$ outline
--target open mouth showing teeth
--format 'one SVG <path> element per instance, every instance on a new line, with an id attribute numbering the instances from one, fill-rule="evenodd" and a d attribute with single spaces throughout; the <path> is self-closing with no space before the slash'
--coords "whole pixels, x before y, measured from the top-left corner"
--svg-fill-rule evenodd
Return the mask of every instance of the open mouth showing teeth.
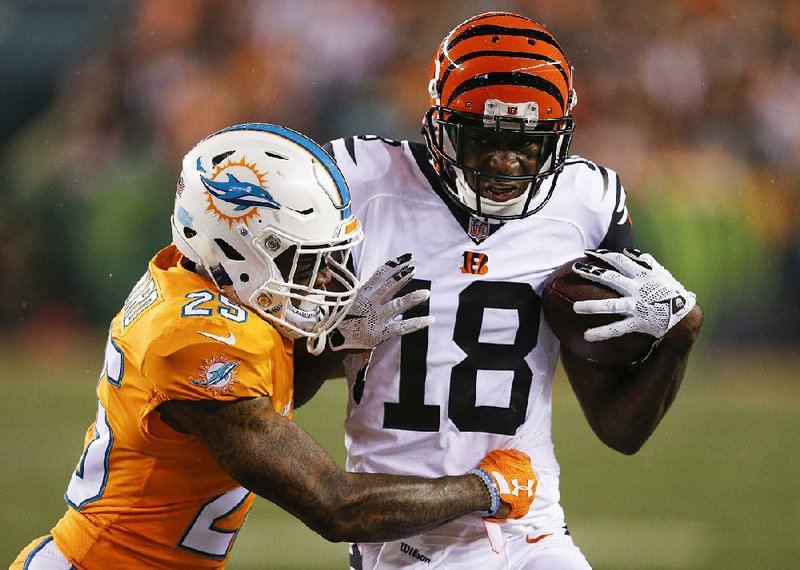
<path id="1" fill-rule="evenodd" d="M 483 188 L 483 194 L 489 198 L 498 201 L 504 201 L 512 198 L 519 194 L 519 188 L 515 185 L 509 185 L 507 186 L 488 186 Z"/>

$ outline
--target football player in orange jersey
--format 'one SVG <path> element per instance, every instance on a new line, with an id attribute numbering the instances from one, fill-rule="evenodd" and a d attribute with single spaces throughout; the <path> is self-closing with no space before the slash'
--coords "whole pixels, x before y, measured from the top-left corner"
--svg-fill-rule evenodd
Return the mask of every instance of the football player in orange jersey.
<path id="1" fill-rule="evenodd" d="M 487 527 L 475 517 L 464 517 L 402 541 L 353 545 L 351 566 L 357 570 L 404 568 L 410 563 L 409 548 L 437 567 L 496 569 L 519 568 L 582 570 L 590 566 L 568 532 L 559 494 L 560 469 L 551 436 L 552 384 L 559 355 L 589 424 L 603 442 L 622 453 L 634 453 L 646 442 L 674 400 L 702 321 L 702 311 L 691 294 L 649 255 L 633 250 L 625 192 L 617 174 L 611 169 L 569 152 L 576 98 L 571 67 L 557 39 L 542 25 L 519 14 L 492 12 L 471 17 L 446 35 L 433 59 L 428 87 L 430 105 L 423 121 L 424 144 L 369 135 L 333 140 L 328 147 L 348 182 L 355 214 L 365 226 L 365 238 L 350 257 L 357 276 L 368 276 L 389 257 L 411 251 L 417 272 L 404 290 L 429 289 L 430 297 L 405 315 L 437 319 L 427 328 L 378 344 L 351 320 L 344 321 L 329 338 L 331 350 L 309 359 L 298 353 L 295 363 L 298 382 L 325 374 L 343 358 L 337 349 L 375 349 L 367 368 L 350 356 L 342 360 L 351 391 L 345 426 L 349 470 L 433 477 L 461 472 L 490 450 L 510 446 L 530 454 L 538 480 L 536 499 L 526 517 Z M 574 272 L 620 291 L 620 299 L 575 302 L 575 311 L 620 315 L 614 323 L 585 331 L 584 338 L 593 342 L 634 332 L 652 335 L 651 353 L 640 362 L 605 367 L 563 348 L 542 315 L 541 295 L 545 280 L 558 266 L 583 256 L 586 249 L 615 269 L 573 265 Z M 355 304 L 348 317 L 360 314 Z"/>
<path id="2" fill-rule="evenodd" d="M 270 124 L 245 124 L 224 129 L 204 139 L 185 156 L 172 218 L 173 244 L 156 254 L 111 324 L 97 394 L 97 416 L 85 437 L 85 448 L 66 490 L 67 512 L 48 535 L 35 540 L 18 556 L 11 568 L 50 569 L 222 568 L 256 494 L 273 501 L 330 541 L 380 541 L 404 537 L 472 512 L 500 520 L 524 516 L 533 500 L 536 482 L 528 455 L 514 450 L 493 451 L 464 474 L 433 479 L 348 473 L 293 422 L 293 339 L 304 339 L 308 351 L 316 354 L 362 292 L 347 265 L 351 249 L 363 239 L 360 222 L 352 215 L 348 187 L 333 160 L 311 140 L 289 129 Z M 395 298 L 395 293 L 415 274 L 408 255 L 386 262 L 364 286 L 372 312 L 367 316 L 377 340 L 429 326 L 431 318 L 394 319 L 428 297 L 426 291 Z"/>

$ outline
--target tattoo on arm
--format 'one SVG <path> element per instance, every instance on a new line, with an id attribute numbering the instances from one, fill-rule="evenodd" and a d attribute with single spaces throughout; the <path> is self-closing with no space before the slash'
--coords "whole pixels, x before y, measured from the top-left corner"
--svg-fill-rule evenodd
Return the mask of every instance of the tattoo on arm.
<path id="1" fill-rule="evenodd" d="M 400 538 L 423 531 L 468 513 L 489 508 L 490 498 L 480 478 L 473 475 L 430 479 L 379 474 L 349 473 L 340 468 L 326 451 L 297 425 L 276 413 L 268 397 L 226 403 L 210 402 L 168 402 L 159 407 L 163 418 L 171 427 L 179 426 L 204 442 L 223 468 L 242 485 L 285 509 L 330 541 L 379 542 Z"/>

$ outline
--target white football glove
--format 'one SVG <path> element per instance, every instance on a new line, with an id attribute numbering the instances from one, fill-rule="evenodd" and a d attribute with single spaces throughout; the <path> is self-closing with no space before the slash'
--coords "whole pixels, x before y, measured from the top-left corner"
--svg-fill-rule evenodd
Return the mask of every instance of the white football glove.
<path id="1" fill-rule="evenodd" d="M 352 306 L 338 327 L 329 334 L 329 345 L 332 350 L 370 350 L 389 338 L 414 332 L 430 325 L 435 320 L 431 315 L 404 319 L 398 318 L 402 313 L 427 300 L 430 295 L 429 289 L 419 289 L 398 298 L 393 298 L 414 276 L 416 268 L 411 265 L 412 256 L 409 252 L 382 264 L 367 281 L 359 288 Z"/>
<path id="2" fill-rule="evenodd" d="M 586 255 L 603 261 L 616 269 L 612 270 L 579 263 L 573 265 L 573 271 L 590 280 L 609 287 L 621 294 L 620 298 L 578 301 L 572 306 L 575 312 L 581 314 L 619 314 L 626 318 L 585 331 L 584 338 L 588 341 L 600 341 L 634 332 L 646 333 L 660 339 L 696 305 L 696 295 L 686 290 L 652 255 L 633 249 L 625 249 L 623 253 L 601 250 L 586 250 Z"/>

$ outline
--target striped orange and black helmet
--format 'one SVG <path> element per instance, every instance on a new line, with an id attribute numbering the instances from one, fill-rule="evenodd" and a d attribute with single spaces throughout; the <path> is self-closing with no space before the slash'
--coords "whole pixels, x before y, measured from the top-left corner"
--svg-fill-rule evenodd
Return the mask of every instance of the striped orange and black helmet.
<path id="1" fill-rule="evenodd" d="M 551 192 L 539 192 L 545 179 L 559 172 L 564 164 L 574 126 L 570 113 L 577 100 L 572 84 L 572 70 L 558 42 L 545 27 L 528 18 L 512 13 L 491 12 L 470 18 L 451 31 L 444 39 L 433 61 L 429 85 L 431 107 L 425 116 L 423 133 L 446 190 L 460 205 L 476 215 L 500 219 L 518 218 L 533 214 L 544 206 Z M 490 139 L 500 146 L 528 149 L 529 168 L 511 175 L 471 166 L 465 158 L 470 141 Z M 510 199 L 493 199 L 493 193 L 476 191 L 479 186 L 509 188 L 519 184 L 520 194 Z"/>

